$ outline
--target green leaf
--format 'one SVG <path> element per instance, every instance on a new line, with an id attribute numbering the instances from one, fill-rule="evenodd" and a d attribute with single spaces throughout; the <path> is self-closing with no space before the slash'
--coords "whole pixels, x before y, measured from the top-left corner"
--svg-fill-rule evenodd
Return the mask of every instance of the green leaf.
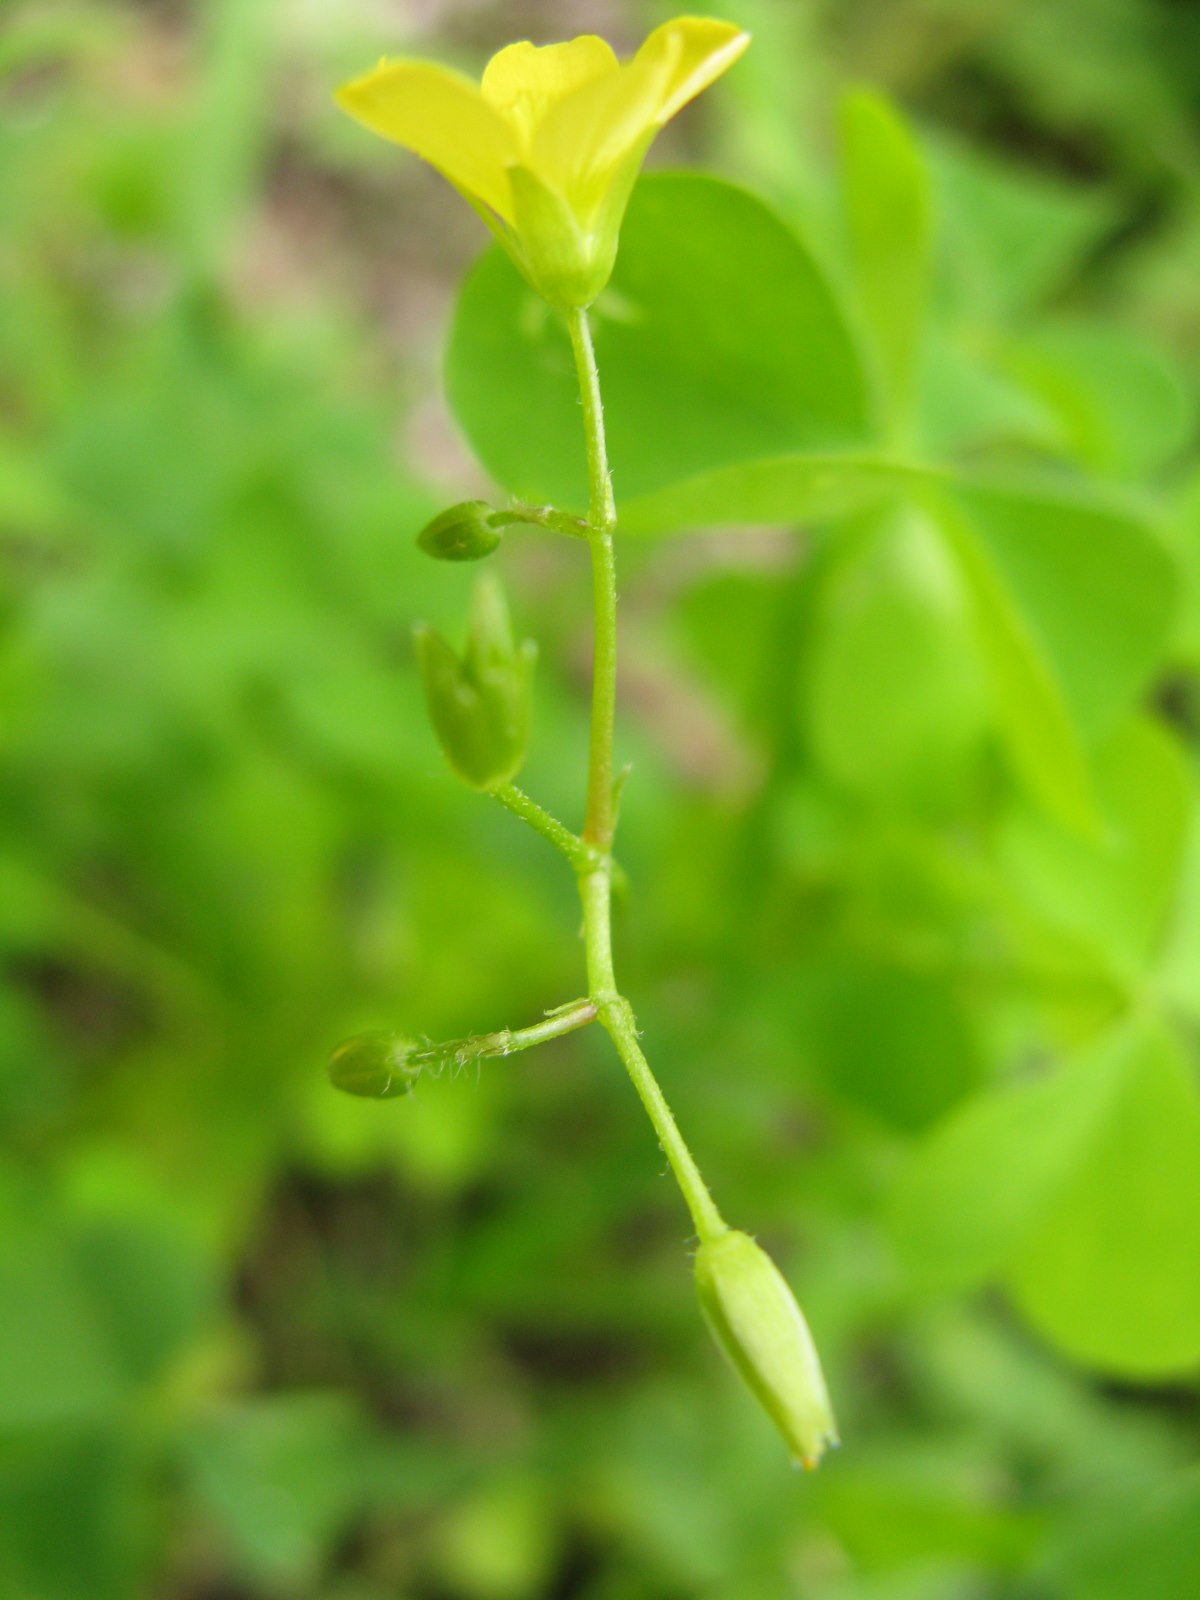
<path id="1" fill-rule="evenodd" d="M 823 1079 L 842 1100 L 869 1111 L 887 1125 L 910 1133 L 927 1128 L 980 1083 L 980 1054 L 963 999 L 943 977 L 869 959 L 835 959 L 814 971 L 811 998 L 814 1051 Z"/>
<path id="2" fill-rule="evenodd" d="M 1187 760 L 1172 736 L 1156 723 L 1142 717 L 1128 722 L 1097 751 L 1094 767 L 1101 824 L 1096 837 L 1084 839 L 1055 825 L 1043 815 L 1022 811 L 1012 819 L 1002 842 L 1002 857 L 1015 887 L 1047 922 L 1100 952 L 1106 966 L 1132 985 L 1152 965 L 1161 945 L 1169 911 L 1175 901 L 1191 817 L 1192 789 Z"/>
<path id="3" fill-rule="evenodd" d="M 260 1580 L 295 1591 L 313 1581 L 333 1540 L 353 1515 L 361 1510 L 384 1463 L 377 1434 L 347 1399 L 335 1393 L 295 1392 L 252 1400 L 214 1415 L 188 1435 L 183 1452 L 192 1491 L 203 1503 L 243 1565 Z"/>
<path id="4" fill-rule="evenodd" d="M 549 1484 L 531 1475 L 513 1473 L 490 1475 L 478 1489 L 453 1505 L 438 1527 L 431 1556 L 433 1565 L 450 1592 L 478 1596 L 483 1600 L 519 1600 L 547 1589 L 560 1538 Z"/>
<path id="5" fill-rule="evenodd" d="M 117 1420 L 212 1323 L 219 1306 L 209 1263 L 176 1210 L 169 1187 L 140 1177 L 136 1163 L 92 1146 L 72 1171 L 74 1190 L 65 1201 L 55 1190 L 17 1190 L 0 1198 L 0 1303 L 22 1306 L 20 1317 L 0 1317 L 0 1428 L 94 1425 Z"/>
<path id="6" fill-rule="evenodd" d="M 1192 1600 L 1200 1591 L 1200 1470 L 1193 1466 L 1185 1471 L 1121 1480 L 1119 1487 L 1096 1499 L 1090 1498 L 1070 1515 L 1046 1565 L 1053 1592 L 1068 1594 L 1075 1600 Z"/>
<path id="7" fill-rule="evenodd" d="M 825 521 L 907 494 L 928 507 L 942 527 L 970 593 L 978 634 L 992 681 L 997 717 L 1016 765 L 1032 792 L 1058 816 L 1085 831 L 1095 820 L 1082 741 L 1108 729 L 1146 685 L 1166 648 L 1176 579 L 1170 556 L 1144 518 L 1084 495 L 975 480 L 874 456 L 831 455 L 764 459 L 713 471 L 626 504 L 622 526 L 636 532 L 730 523 Z"/>
<path id="8" fill-rule="evenodd" d="M 863 443 L 869 432 L 869 404 L 859 355 L 835 298 L 807 248 L 763 201 L 731 184 L 703 176 L 661 174 L 640 181 L 625 220 L 616 271 L 592 316 L 618 502 L 750 458 Z M 490 249 L 470 273 L 461 292 L 446 362 L 449 402 L 477 453 L 497 481 L 524 498 L 578 510 L 586 504 L 587 488 L 576 381 L 565 331 L 559 319 L 533 294 L 498 247 Z"/>
<path id="9" fill-rule="evenodd" d="M 928 501 L 955 556 L 973 606 L 975 625 L 991 683 L 997 719 L 1015 768 L 1032 794 L 1055 815 L 1077 831 L 1090 832 L 1095 824 L 1094 802 L 1085 758 L 1065 697 L 1037 640 L 1004 585 L 983 544 L 947 495 Z"/>
<path id="10" fill-rule="evenodd" d="M 1194 420 L 1194 408 L 1180 375 L 1165 355 L 1146 339 L 1123 327 L 1075 321 L 1056 323 L 1012 341 L 1002 350 L 1002 366 L 1054 416 L 1063 447 L 1084 467 L 1134 478 L 1150 473 L 1169 461 L 1188 439 Z"/>
<path id="11" fill-rule="evenodd" d="M 1000 719 L 1027 779 L 1052 808 L 1080 819 L 1088 809 L 1080 741 L 1109 730 L 1147 684 L 1166 653 L 1178 579 L 1171 555 L 1150 524 L 1132 511 L 1077 493 L 973 479 L 876 455 L 833 454 L 762 459 L 708 472 L 622 505 L 622 530 L 639 534 L 726 524 L 825 522 L 905 496 L 929 507 L 944 528 L 968 582 L 996 685 Z"/>
<path id="12" fill-rule="evenodd" d="M 942 1123 L 916 1154 L 895 1191 L 890 1219 L 893 1235 L 914 1280 L 924 1289 L 963 1290 L 980 1284 L 1005 1267 L 1044 1216 L 1086 1149 L 1113 1095 L 1113 1067 L 1081 1060 L 1039 1077 L 1006 1085 L 969 1101 Z"/>
<path id="13" fill-rule="evenodd" d="M 843 193 L 853 279 L 858 307 L 869 330 L 878 362 L 890 436 L 905 428 L 927 297 L 932 240 L 932 206 L 929 176 L 919 150 L 900 114 L 881 96 L 865 89 L 847 95 L 842 104 Z"/>
<path id="14" fill-rule="evenodd" d="M 1116 504 L 1060 490 L 963 480 L 952 489 L 1024 620 L 1036 637 L 1063 692 L 1070 713 L 1086 738 L 1108 731 L 1145 688 L 1165 655 L 1178 579 L 1170 553 L 1147 518 Z"/>
<path id="15" fill-rule="evenodd" d="M 0 1432 L 0 1592 L 9 1600 L 122 1600 L 144 1590 L 144 1546 L 137 1523 L 143 1494 L 136 1451 L 115 1429 L 30 1429 L 11 1435 Z"/>
<path id="16" fill-rule="evenodd" d="M 1112 1047 L 1113 1086 L 1103 1118 L 1093 1126 L 1087 1147 L 1050 1212 L 1025 1243 L 1007 1280 L 1018 1305 L 1037 1329 L 1078 1361 L 1127 1377 L 1160 1378 L 1190 1370 L 1200 1361 L 1200 1100 L 1194 1078 L 1173 1041 L 1148 1031 L 1129 1035 Z"/>
<path id="17" fill-rule="evenodd" d="M 871 514 L 865 534 L 848 540 L 845 556 L 833 564 L 814 623 L 805 692 L 809 737 L 816 760 L 837 784 L 891 805 L 914 802 L 943 807 L 958 799 L 971 758 L 981 750 L 989 719 L 986 686 L 961 581 L 937 533 L 915 509 L 904 507 Z"/>
<path id="18" fill-rule="evenodd" d="M 99 1310 L 90 1298 L 75 1258 L 58 1235 L 30 1224 L 7 1225 L 0 1253 L 0 1293 L 4 1305 L 21 1307 L 21 1315 L 0 1318 L 0 1427 L 13 1428 L 64 1422 L 96 1422 L 118 1414 L 128 1397 L 125 1382 L 111 1351 Z"/>
<path id="19" fill-rule="evenodd" d="M 1015 442 L 1030 444 L 1041 450 L 1053 449 L 1055 439 L 1054 419 L 1039 398 L 994 369 L 984 356 L 979 329 L 969 324 L 962 331 L 933 324 L 923 344 L 917 381 L 914 434 L 923 454 L 930 459 L 966 458 L 996 444 L 1010 450 Z"/>
<path id="20" fill-rule="evenodd" d="M 1106 1038 L 1084 1056 L 1043 1076 L 993 1092 L 952 1114 L 921 1150 L 897 1190 L 892 1216 L 895 1238 L 917 1281 L 927 1287 L 961 1288 L 1000 1276 L 1021 1309 L 1038 1330 L 1076 1360 L 1127 1377 L 1161 1377 L 1190 1369 L 1200 1358 L 1200 1094 L 1170 1035 L 1147 1023 L 1136 1023 Z"/>
<path id="21" fill-rule="evenodd" d="M 1195 978 L 1200 969 L 1200 830 L 1193 810 L 1187 845 L 1177 887 L 1177 906 L 1171 921 L 1168 942 L 1158 980 L 1164 994 L 1180 1013 L 1195 1023 L 1200 1021 L 1200 986 Z"/>
<path id="22" fill-rule="evenodd" d="M 941 475 L 934 470 L 876 455 L 812 454 L 750 461 L 700 474 L 653 493 L 622 502 L 619 512 L 621 534 L 654 534 L 730 524 L 824 523 L 876 506 Z"/>
<path id="23" fill-rule="evenodd" d="M 993 318 L 1037 304 L 1063 282 L 1114 217 L 1113 203 L 1100 192 L 1005 163 L 966 146 L 939 139 L 930 149 L 939 217 L 943 223 L 946 272 L 956 304 L 965 312 Z"/>
<path id="24" fill-rule="evenodd" d="M 1174 649 L 1192 669 L 1200 669 L 1200 470 L 1193 470 L 1183 484 L 1168 524 L 1168 534 L 1182 574 L 1182 589 L 1174 640 Z"/>

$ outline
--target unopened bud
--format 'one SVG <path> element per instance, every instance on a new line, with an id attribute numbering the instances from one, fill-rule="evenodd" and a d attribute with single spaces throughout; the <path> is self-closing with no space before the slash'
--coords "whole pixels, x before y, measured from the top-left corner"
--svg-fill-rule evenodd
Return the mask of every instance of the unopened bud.
<path id="1" fill-rule="evenodd" d="M 434 629 L 420 628 L 416 635 L 416 647 L 431 721 L 447 760 L 466 783 L 485 790 L 510 781 L 524 761 L 529 733 L 532 672 L 537 650 L 531 641 L 514 645 L 507 607 L 499 580 L 490 574 L 478 580 L 474 594 L 468 639 L 462 658 Z"/>
<path id="2" fill-rule="evenodd" d="M 804 1317 L 790 1289 L 771 1259 L 746 1233 L 730 1230 L 701 1244 L 695 1258 L 695 1276 L 701 1306 L 721 1350 L 767 1412 L 786 1441 L 794 1462 L 810 1470 L 817 1466 L 826 1448 L 837 1443 L 836 1425 L 815 1345 Z"/>
<path id="3" fill-rule="evenodd" d="M 491 520 L 497 513 L 486 502 L 475 500 L 456 504 L 436 516 L 420 532 L 417 541 L 421 549 L 434 558 L 451 561 L 475 561 L 490 555 L 501 542 L 501 533 Z"/>
<path id="4" fill-rule="evenodd" d="M 389 1031 L 373 1031 L 357 1035 L 343 1042 L 333 1051 L 328 1064 L 328 1074 L 333 1086 L 348 1094 L 360 1097 L 382 1099 L 410 1093 L 423 1067 L 412 1062 L 412 1057 L 419 1047 L 414 1041 Z"/>

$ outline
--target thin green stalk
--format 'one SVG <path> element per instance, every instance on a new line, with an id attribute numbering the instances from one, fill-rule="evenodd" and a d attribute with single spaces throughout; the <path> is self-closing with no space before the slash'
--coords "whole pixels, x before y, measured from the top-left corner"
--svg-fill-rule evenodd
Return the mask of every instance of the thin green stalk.
<path id="1" fill-rule="evenodd" d="M 704 1242 L 728 1231 L 639 1044 L 636 1021 L 631 1006 L 618 990 L 614 971 L 611 932 L 612 864 L 611 849 L 615 825 L 613 770 L 616 692 L 617 604 L 614 541 L 616 514 L 607 455 L 598 371 L 586 312 L 579 308 L 568 313 L 568 324 L 580 386 L 589 478 L 589 538 L 592 560 L 595 615 L 592 710 L 586 819 L 581 839 L 595 848 L 593 860 L 579 872 L 589 992 L 599 1018 L 612 1039 L 657 1134 L 692 1217 L 699 1239 Z"/>
<path id="2" fill-rule="evenodd" d="M 514 784 L 507 783 L 488 790 L 498 802 L 544 837 L 570 861 L 577 871 L 585 870 L 594 864 L 595 852 L 580 838 Z"/>
<path id="3" fill-rule="evenodd" d="M 534 506 L 519 502 L 509 507 L 493 513 L 487 519 L 491 526 L 496 528 L 522 524 L 538 526 L 575 538 L 587 538 L 588 526 L 585 520 L 562 512 L 551 506 Z"/>
<path id="4" fill-rule="evenodd" d="M 705 1243 L 726 1232 L 727 1227 L 680 1131 L 663 1093 L 640 1046 L 635 1017 L 628 1001 L 620 997 L 599 1009 L 599 1019 L 612 1039 L 657 1134 L 660 1146 L 666 1156 L 692 1217 L 699 1242 Z"/>
<path id="5" fill-rule="evenodd" d="M 614 828 L 613 757 L 616 693 L 616 582 L 613 534 L 617 520 L 608 461 L 598 372 L 586 310 L 576 309 L 568 313 L 568 325 L 580 385 L 589 482 L 589 541 L 592 559 L 595 617 L 592 708 L 587 805 L 583 838 L 606 852 L 611 848 Z"/>
<path id="6" fill-rule="evenodd" d="M 492 1033 L 445 1041 L 411 1051 L 406 1058 L 408 1066 L 453 1064 L 463 1066 L 482 1059 L 508 1056 L 589 1025 L 598 1017 L 598 1010 L 591 1000 L 586 998 L 571 1002 L 550 1012 L 543 1021 L 518 1029 L 503 1029 Z"/>

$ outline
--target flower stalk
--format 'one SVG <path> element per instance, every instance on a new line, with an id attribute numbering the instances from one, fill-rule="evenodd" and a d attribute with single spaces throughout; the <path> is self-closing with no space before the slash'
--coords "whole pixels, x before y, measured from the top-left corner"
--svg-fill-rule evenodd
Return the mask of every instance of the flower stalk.
<path id="1" fill-rule="evenodd" d="M 594 600 L 593 686 L 586 818 L 582 837 L 600 852 L 594 865 L 579 874 L 590 997 L 640 1097 L 682 1193 L 701 1242 L 716 1238 L 727 1229 L 639 1044 L 634 1012 L 616 984 L 612 945 L 612 843 L 615 830 L 614 751 L 617 677 L 617 596 L 614 540 L 616 513 L 608 458 L 599 375 L 587 311 L 577 308 L 566 315 L 580 389 L 589 483 L 588 536 L 591 550 Z"/>
<path id="2" fill-rule="evenodd" d="M 691 1216 L 698 1243 L 695 1267 L 700 1304 L 721 1349 L 783 1434 L 795 1460 L 812 1467 L 837 1436 L 817 1355 L 801 1311 L 774 1265 L 751 1238 L 725 1224 L 640 1045 L 635 1013 L 616 982 L 612 941 L 613 851 L 620 780 L 614 782 L 617 658 L 616 512 L 598 368 L 588 310 L 613 271 L 620 221 L 641 161 L 658 128 L 735 61 L 749 42 L 743 31 L 712 19 L 682 18 L 656 29 L 631 62 L 621 65 L 604 42 L 591 36 L 540 49 L 520 42 L 492 57 L 479 86 L 431 63 L 387 62 L 340 91 L 340 104 L 365 125 L 418 153 L 444 173 L 486 222 L 531 285 L 564 316 L 579 385 L 589 491 L 586 520 L 544 506 L 513 505 L 502 511 L 481 501 L 462 502 L 431 520 L 418 540 L 438 560 L 480 562 L 497 550 L 503 528 L 523 522 L 589 542 L 594 604 L 593 674 L 584 824 L 578 836 L 513 783 L 526 753 L 534 646 L 515 643 L 500 582 L 489 573 L 477 582 L 468 641 L 461 655 L 429 628 L 418 632 L 418 652 L 430 714 L 446 758 L 466 783 L 486 792 L 558 849 L 574 869 L 581 901 L 588 993 L 529 1027 L 426 1046 L 392 1033 L 361 1035 L 335 1051 L 330 1076 L 347 1093 L 385 1098 L 408 1092 L 422 1070 L 510 1054 L 598 1021 L 608 1034 L 647 1113 Z"/>

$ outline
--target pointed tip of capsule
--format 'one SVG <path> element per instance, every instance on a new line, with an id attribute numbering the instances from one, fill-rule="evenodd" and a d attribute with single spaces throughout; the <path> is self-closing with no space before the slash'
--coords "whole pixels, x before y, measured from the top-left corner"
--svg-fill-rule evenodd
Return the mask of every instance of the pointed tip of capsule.
<path id="1" fill-rule="evenodd" d="M 837 1434 L 831 1433 L 817 1442 L 816 1446 L 809 1453 L 792 1456 L 792 1464 L 795 1469 L 810 1473 L 817 1469 L 828 1452 L 839 1449 L 841 1442 Z"/>

